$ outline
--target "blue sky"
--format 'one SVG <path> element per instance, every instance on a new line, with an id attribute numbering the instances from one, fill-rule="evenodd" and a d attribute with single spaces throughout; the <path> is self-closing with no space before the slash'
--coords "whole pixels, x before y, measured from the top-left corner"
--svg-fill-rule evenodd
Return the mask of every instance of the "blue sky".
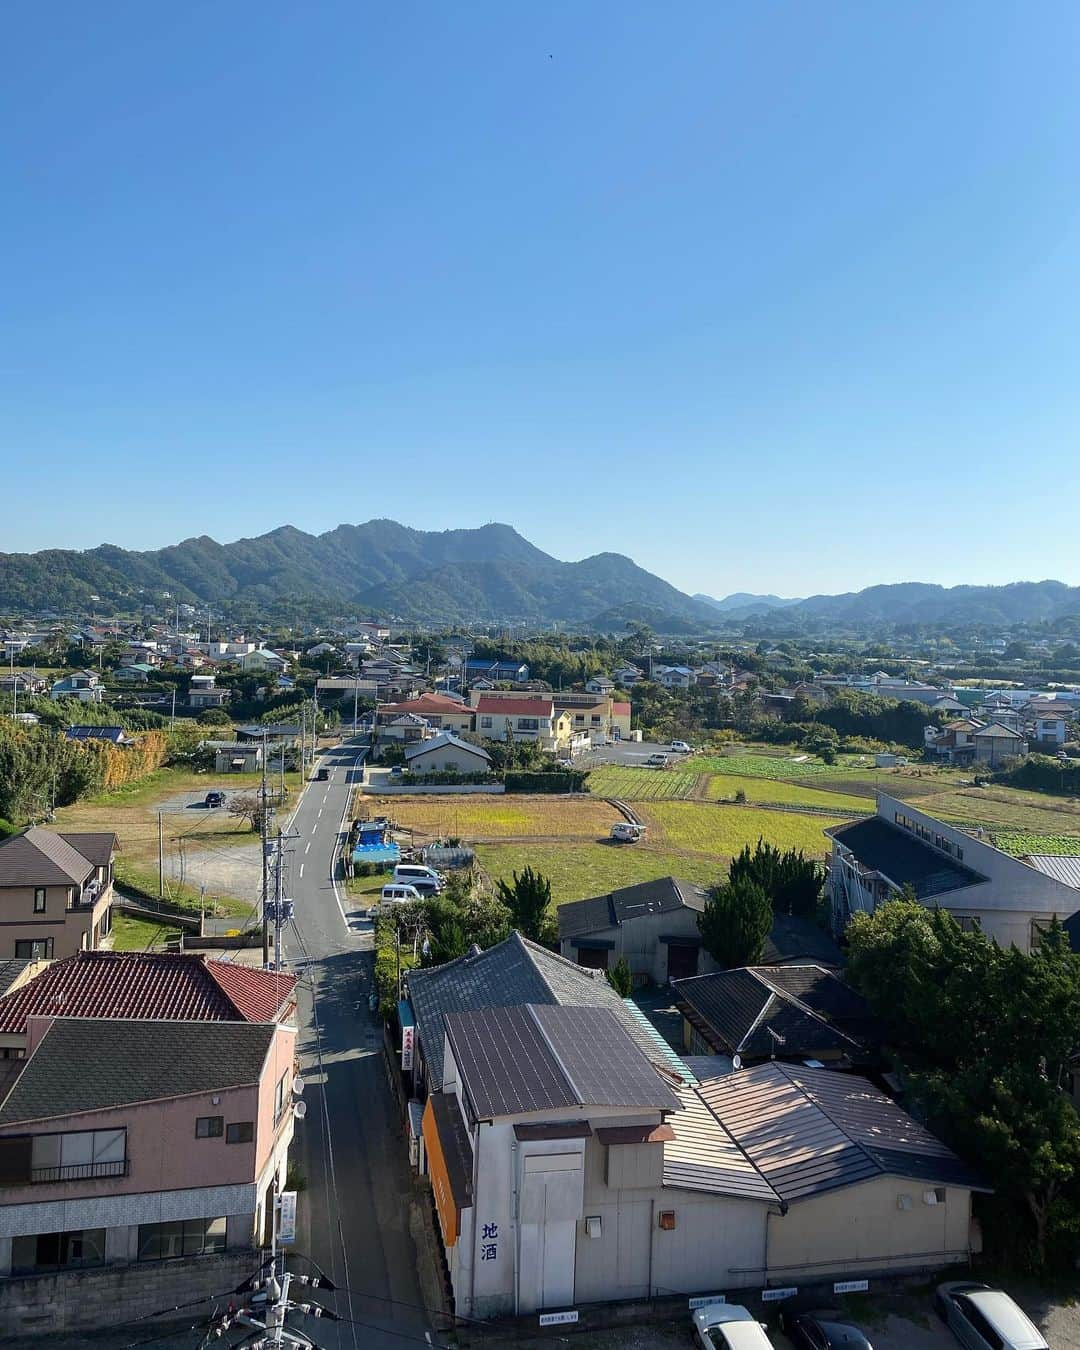
<path id="1" fill-rule="evenodd" d="M 7 8 L 0 83 L 0 373 L 1 549 L 165 544 L 196 533 L 227 540 L 289 522 L 314 532 L 383 514 L 426 529 L 506 521 L 561 558 L 619 550 L 688 590 L 832 591 L 903 579 L 985 583 L 1049 576 L 1080 583 L 1080 294 L 1080 106 L 1075 86 L 1080 10 L 1074 3 L 588 3 L 280 3 L 16 3 Z"/>

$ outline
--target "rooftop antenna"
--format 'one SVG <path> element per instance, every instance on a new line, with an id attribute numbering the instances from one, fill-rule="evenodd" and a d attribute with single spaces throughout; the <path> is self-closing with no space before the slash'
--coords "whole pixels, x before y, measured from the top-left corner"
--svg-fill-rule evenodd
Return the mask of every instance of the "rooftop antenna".
<path id="1" fill-rule="evenodd" d="M 786 1045 L 786 1038 L 783 1034 L 778 1033 L 770 1026 L 766 1026 L 765 1030 L 771 1038 L 773 1043 L 770 1056 L 771 1059 L 775 1060 L 777 1047 Z"/>

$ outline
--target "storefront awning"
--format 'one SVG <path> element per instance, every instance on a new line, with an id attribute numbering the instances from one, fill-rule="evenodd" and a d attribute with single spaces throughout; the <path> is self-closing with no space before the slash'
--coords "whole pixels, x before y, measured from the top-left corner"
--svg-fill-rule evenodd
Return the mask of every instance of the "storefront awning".
<path id="1" fill-rule="evenodd" d="M 455 1245 L 461 1230 L 461 1210 L 473 1207 L 472 1180 L 473 1154 L 470 1138 L 456 1098 L 452 1093 L 436 1092 L 429 1097 L 423 1115 L 422 1130 L 439 1221 L 444 1241 L 447 1247 Z"/>

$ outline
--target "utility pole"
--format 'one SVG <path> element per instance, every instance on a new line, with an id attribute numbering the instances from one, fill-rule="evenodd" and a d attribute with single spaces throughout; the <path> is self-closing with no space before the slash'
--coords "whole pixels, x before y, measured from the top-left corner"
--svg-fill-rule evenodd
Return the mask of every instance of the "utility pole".
<path id="1" fill-rule="evenodd" d="M 264 729 L 262 737 L 260 804 L 260 826 L 262 861 L 262 885 L 261 890 L 263 967 L 268 968 L 270 963 L 269 948 L 269 918 L 268 911 L 269 889 L 269 867 L 267 826 L 268 822 L 267 789 L 267 737 Z"/>
<path id="2" fill-rule="evenodd" d="M 163 888 L 163 823 L 162 814 L 159 810 L 158 815 L 158 842 L 159 864 L 159 898 L 162 898 L 164 893 Z"/>

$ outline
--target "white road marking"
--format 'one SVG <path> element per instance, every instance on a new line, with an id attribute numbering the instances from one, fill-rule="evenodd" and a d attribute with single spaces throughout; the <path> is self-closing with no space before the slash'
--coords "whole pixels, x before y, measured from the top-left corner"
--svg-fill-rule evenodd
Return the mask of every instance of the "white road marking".
<path id="1" fill-rule="evenodd" d="M 304 851 L 306 855 L 310 850 L 311 844 L 310 840 L 306 846 Z"/>
<path id="2" fill-rule="evenodd" d="M 302 880 L 304 869 L 304 865 L 305 864 L 301 863 L 299 869 L 299 876 Z"/>
<path id="3" fill-rule="evenodd" d="M 317 818 L 321 818 L 322 813 L 323 809 L 324 808 L 320 807 L 317 813 Z"/>
<path id="4" fill-rule="evenodd" d="M 312 825 L 312 835 L 316 832 L 318 827 L 317 822 Z"/>

